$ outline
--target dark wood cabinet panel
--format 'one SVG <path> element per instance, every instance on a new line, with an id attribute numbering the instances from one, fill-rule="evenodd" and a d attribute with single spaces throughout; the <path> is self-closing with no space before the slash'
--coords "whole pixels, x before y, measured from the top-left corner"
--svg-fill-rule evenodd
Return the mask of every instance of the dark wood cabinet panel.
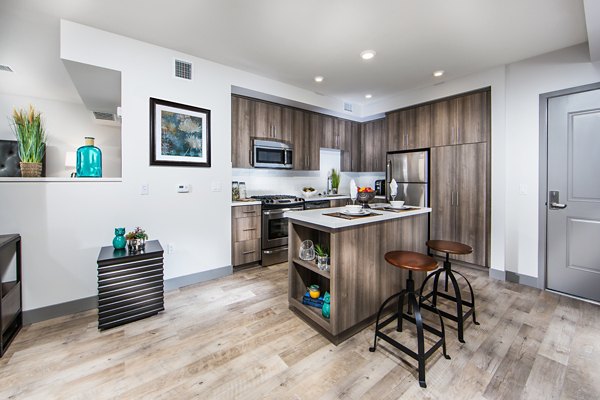
<path id="1" fill-rule="evenodd" d="M 479 92 L 460 97 L 456 99 L 457 103 L 457 131 L 456 144 L 462 144 L 482 142 L 488 141 L 490 129 L 489 106 L 489 101 L 490 91 Z"/>
<path id="2" fill-rule="evenodd" d="M 430 216 L 430 239 L 437 240 L 454 240 L 455 234 L 454 198 L 455 178 L 455 173 L 454 168 L 456 156 L 455 150 L 453 146 L 447 146 L 443 147 L 435 147 L 431 149 L 430 157 L 431 157 L 430 163 L 431 167 L 430 174 L 430 206 L 432 209 Z"/>
<path id="3" fill-rule="evenodd" d="M 426 105 L 415 108 L 413 113 L 410 115 L 414 122 L 410 124 L 409 128 L 406 132 L 406 149 L 416 149 L 429 148 L 431 145 L 431 105 Z"/>
<path id="4" fill-rule="evenodd" d="M 281 139 L 282 134 L 282 107 L 275 104 L 258 101 L 252 101 L 252 136 L 261 138 L 276 139 Z"/>
<path id="5" fill-rule="evenodd" d="M 463 145 L 436 147 L 431 149 L 430 198 L 430 206 L 432 210 L 430 221 L 430 238 L 435 239 L 456 241 L 470 245 L 473 249 L 473 253 L 465 256 L 452 256 L 453 259 L 483 266 L 487 266 L 487 238 L 488 234 L 487 205 L 488 190 L 486 177 L 487 171 L 487 143 L 476 143 Z"/>
<path id="6" fill-rule="evenodd" d="M 365 172 L 383 172 L 385 169 L 385 161 L 387 149 L 387 131 L 385 118 L 369 121 L 361 124 L 361 130 L 360 134 L 361 138 L 360 153 L 361 164 L 360 171 Z"/>
<path id="7" fill-rule="evenodd" d="M 459 260 L 479 265 L 486 265 L 486 240 L 487 214 L 486 210 L 487 198 L 486 175 L 486 142 L 456 146 L 456 168 L 457 172 L 455 201 L 456 219 L 456 241 L 470 245 L 473 249 L 473 253 L 463 256 L 455 256 Z"/>
<path id="8" fill-rule="evenodd" d="M 351 172 L 360 172 L 361 170 L 361 124 L 357 122 L 351 122 Z"/>
<path id="9" fill-rule="evenodd" d="M 338 129 L 336 118 L 327 115 L 319 114 L 315 114 L 320 121 L 318 127 L 320 139 L 320 147 L 324 148 L 335 149 L 340 149 L 340 141 L 338 132 L 337 127 Z"/>
<path id="10" fill-rule="evenodd" d="M 235 96 L 232 96 L 231 101 L 232 123 L 232 135 L 231 139 L 232 143 L 231 149 L 232 165 L 235 168 L 250 168 L 252 125 L 251 117 L 252 109 L 252 101 L 248 99 Z"/>
<path id="11" fill-rule="evenodd" d="M 250 206 L 232 206 L 232 265 L 237 266 L 249 263 L 258 262 L 261 258 L 261 205 L 254 205 Z"/>
<path id="12" fill-rule="evenodd" d="M 318 170 L 320 166 L 320 144 L 318 134 L 319 119 L 313 117 L 317 114 L 303 111 L 298 109 L 293 109 L 292 142 L 294 146 L 294 169 L 301 170 Z"/>
<path id="13" fill-rule="evenodd" d="M 431 121 L 431 145 L 435 147 L 440 146 L 448 146 L 454 144 L 455 140 L 456 118 L 456 105 L 454 100 L 444 100 L 431 104 L 431 110 L 432 114 Z"/>

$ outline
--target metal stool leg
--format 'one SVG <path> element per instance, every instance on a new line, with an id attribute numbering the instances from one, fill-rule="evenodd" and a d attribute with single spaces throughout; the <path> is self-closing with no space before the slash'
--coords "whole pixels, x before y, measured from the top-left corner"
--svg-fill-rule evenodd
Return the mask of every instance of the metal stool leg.
<path id="1" fill-rule="evenodd" d="M 376 323 L 375 327 L 374 340 L 373 346 L 369 348 L 369 352 L 374 352 L 376 350 L 377 342 L 377 334 L 379 330 L 379 325 L 381 314 L 385 308 L 386 305 L 392 300 L 396 297 L 400 296 L 404 296 L 407 292 L 406 288 L 400 292 L 395 294 L 391 296 L 383 302 L 379 309 L 377 316 Z"/>
<path id="2" fill-rule="evenodd" d="M 450 278 L 455 292 L 456 303 L 458 332 L 458 338 L 461 343 L 465 343 L 463 336 L 464 324 L 462 300 L 460 288 L 454 275 L 451 270 L 448 274 Z"/>
<path id="3" fill-rule="evenodd" d="M 446 350 L 445 333 L 445 327 L 442 316 L 439 311 L 436 307 L 434 307 L 435 311 L 436 312 L 438 316 L 440 321 L 441 331 L 443 339 L 442 350 L 443 348 L 443 354 L 446 359 L 451 359 L 451 357 L 447 354 Z"/>
<path id="4" fill-rule="evenodd" d="M 419 306 L 414 293 L 408 293 L 408 299 L 409 303 L 412 303 L 413 307 L 414 315 L 417 331 L 418 353 L 418 363 L 419 379 L 419 383 L 421 387 L 426 388 L 425 375 L 425 353 L 424 340 L 423 325 L 423 321 Z"/>
<path id="5" fill-rule="evenodd" d="M 402 325 L 403 317 L 402 317 L 404 301 L 404 295 L 403 295 L 399 297 L 398 302 L 398 316 L 397 329 L 395 329 L 399 332 L 402 332 Z"/>
<path id="6" fill-rule="evenodd" d="M 466 282 L 469 288 L 471 296 L 471 301 L 472 307 L 471 305 L 472 310 L 473 322 L 476 325 L 480 325 L 480 324 L 476 319 L 475 303 L 475 299 L 474 292 L 470 283 L 468 279 L 461 273 L 457 271 L 452 271 L 454 272 L 461 276 Z"/>
<path id="7" fill-rule="evenodd" d="M 437 307 L 437 294 L 439 282 L 439 278 L 442 272 L 446 270 L 443 269 L 439 269 L 441 270 L 436 271 L 436 275 L 434 278 L 433 292 L 432 303 L 434 307 Z"/>

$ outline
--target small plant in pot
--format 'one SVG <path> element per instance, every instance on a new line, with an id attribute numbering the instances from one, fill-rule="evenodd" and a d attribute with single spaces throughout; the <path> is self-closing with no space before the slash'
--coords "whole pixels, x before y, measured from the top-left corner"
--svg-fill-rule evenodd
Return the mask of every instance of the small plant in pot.
<path id="1" fill-rule="evenodd" d="M 329 270 L 328 262 L 329 260 L 329 252 L 327 248 L 316 243 L 315 248 L 315 252 L 317 256 L 317 267 L 321 270 L 325 270 L 325 271 Z"/>
<path id="2" fill-rule="evenodd" d="M 149 238 L 145 231 L 140 227 L 136 227 L 134 231 L 127 233 L 125 237 L 127 240 L 128 250 L 131 252 L 137 252 L 145 249 L 145 241 Z"/>
<path id="3" fill-rule="evenodd" d="M 41 117 L 41 113 L 36 111 L 30 104 L 28 111 L 22 109 L 20 110 L 14 109 L 12 116 L 12 128 L 18 143 L 18 150 L 20 161 L 21 175 L 24 177 L 40 177 L 42 172 L 42 163 L 46 148 L 46 136 L 45 131 Z"/>
<path id="4" fill-rule="evenodd" d="M 331 180 L 332 190 L 333 194 L 338 194 L 338 190 L 340 183 L 341 178 L 340 174 L 336 169 L 332 169 L 331 174 Z"/>

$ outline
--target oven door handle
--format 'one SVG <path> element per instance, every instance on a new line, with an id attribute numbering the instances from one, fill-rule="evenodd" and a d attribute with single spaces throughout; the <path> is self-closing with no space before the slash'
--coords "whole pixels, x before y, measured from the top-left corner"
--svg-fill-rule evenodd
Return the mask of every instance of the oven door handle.
<path id="1" fill-rule="evenodd" d="M 273 210 L 263 211 L 263 215 L 277 215 L 282 214 L 288 211 L 299 211 L 304 209 L 302 208 L 283 208 L 285 209 L 281 209 Z"/>
<path id="2" fill-rule="evenodd" d="M 286 251 L 286 252 L 288 251 L 288 247 L 284 247 L 274 250 L 263 250 L 263 253 L 269 255 Z"/>

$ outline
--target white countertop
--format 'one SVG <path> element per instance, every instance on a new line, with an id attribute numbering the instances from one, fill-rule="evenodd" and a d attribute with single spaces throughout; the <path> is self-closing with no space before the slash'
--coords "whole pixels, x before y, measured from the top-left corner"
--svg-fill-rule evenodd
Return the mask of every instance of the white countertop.
<path id="1" fill-rule="evenodd" d="M 427 213 L 431 212 L 431 208 L 422 208 L 400 212 L 387 211 L 383 210 L 371 210 L 374 212 L 382 215 L 378 215 L 348 220 L 341 218 L 323 215 L 342 211 L 345 207 L 339 207 L 335 208 L 321 209 L 299 211 L 289 211 L 284 214 L 289 220 L 303 222 L 331 229 L 340 229 L 360 225 L 374 223 L 401 218 Z"/>
<path id="2" fill-rule="evenodd" d="M 261 201 L 257 200 L 253 201 L 232 201 L 231 205 L 232 207 L 239 206 L 246 206 L 261 205 Z"/>

